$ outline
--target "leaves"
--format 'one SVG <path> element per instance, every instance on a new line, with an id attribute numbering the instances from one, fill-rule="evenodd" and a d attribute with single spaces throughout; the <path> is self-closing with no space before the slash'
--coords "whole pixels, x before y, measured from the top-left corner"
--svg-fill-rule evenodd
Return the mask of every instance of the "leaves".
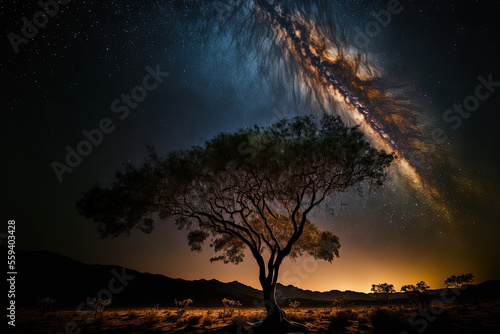
<path id="1" fill-rule="evenodd" d="M 306 221 L 303 233 L 301 237 L 294 245 L 289 256 L 293 259 L 304 254 L 305 253 L 319 260 L 325 260 L 331 263 L 335 257 L 339 257 L 339 250 L 341 246 L 339 240 L 339 238 L 329 231 L 321 231 L 313 224 L 309 221 Z"/>
<path id="2" fill-rule="evenodd" d="M 448 288 L 453 287 L 458 288 L 462 286 L 467 286 L 471 285 L 474 281 L 474 276 L 471 272 L 466 274 L 457 275 L 453 275 L 445 280 L 444 282 L 445 284 Z"/>
<path id="3" fill-rule="evenodd" d="M 237 238 L 229 235 L 223 235 L 219 238 L 214 240 L 213 244 L 211 245 L 216 253 L 223 252 L 223 255 L 217 256 L 210 259 L 211 262 L 219 261 L 223 261 L 225 264 L 229 263 L 238 264 L 243 261 L 244 256 L 244 252 L 245 246 L 243 242 Z"/>
<path id="4" fill-rule="evenodd" d="M 190 231 L 188 234 L 188 245 L 191 246 L 191 250 L 194 251 L 201 251 L 201 246 L 205 240 L 210 236 L 207 232 L 200 230 L 193 230 L 195 231 Z"/>
<path id="5" fill-rule="evenodd" d="M 377 294 L 388 294 L 393 293 L 395 292 L 394 285 L 392 284 L 385 283 L 381 283 L 379 284 L 373 284 L 372 287 L 371 291 Z"/>
<path id="6" fill-rule="evenodd" d="M 249 249 L 261 269 L 268 267 L 268 276 L 274 280 L 273 268 L 278 267 L 286 256 L 293 258 L 304 255 L 331 262 L 339 255 L 340 241 L 331 231 L 321 231 L 307 218 L 311 211 L 329 198 L 360 183 L 381 184 L 384 179 L 384 170 L 395 159 L 393 155 L 373 148 L 365 141 L 362 133 L 355 127 L 346 127 L 339 118 L 325 114 L 321 117 L 308 116 L 286 119 L 264 128 L 256 126 L 231 133 L 222 133 L 200 146 L 195 146 L 187 150 L 172 152 L 162 159 L 151 147 L 143 165 L 139 167 L 127 164 L 115 174 L 115 178 L 110 188 L 97 185 L 85 193 L 77 203 L 79 213 L 97 223 L 101 237 L 114 238 L 123 234 L 128 235 L 134 227 L 147 234 L 153 230 L 154 218 L 165 219 L 173 217 L 178 228 L 188 230 L 188 243 L 193 251 L 200 251 L 205 240 L 212 236 L 211 244 L 216 254 L 211 260 L 237 264 L 243 261 L 245 249 Z M 267 267 L 264 258 L 267 254 L 269 263 Z"/>
<path id="7" fill-rule="evenodd" d="M 420 281 L 415 285 L 405 285 L 401 287 L 401 291 L 405 292 L 410 299 L 411 303 L 415 305 L 422 305 L 426 303 L 428 299 L 427 291 L 429 287 L 424 281 Z"/>

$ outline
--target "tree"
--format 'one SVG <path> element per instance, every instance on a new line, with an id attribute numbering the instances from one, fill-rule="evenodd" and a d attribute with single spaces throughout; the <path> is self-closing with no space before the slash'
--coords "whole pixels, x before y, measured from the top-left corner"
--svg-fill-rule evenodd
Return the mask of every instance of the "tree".
<path id="1" fill-rule="evenodd" d="M 453 275 L 446 279 L 444 282 L 447 288 L 452 288 L 462 289 L 471 285 L 474 281 L 474 276 L 471 272 L 466 274 L 457 275 Z"/>
<path id="2" fill-rule="evenodd" d="M 378 284 L 373 284 L 372 287 L 371 291 L 375 293 L 378 296 L 382 298 L 389 304 L 389 296 L 390 294 L 395 292 L 394 285 L 392 284 L 385 283 L 382 283 Z"/>
<path id="3" fill-rule="evenodd" d="M 420 281 L 415 285 L 405 285 L 401 287 L 401 291 L 405 292 L 409 298 L 412 304 L 413 304 L 418 307 L 419 306 L 424 306 L 428 301 L 429 297 L 426 291 L 430 288 L 429 287 L 424 281 Z"/>
<path id="4" fill-rule="evenodd" d="M 340 241 L 331 231 L 322 231 L 307 219 L 313 209 L 354 185 L 364 182 L 381 186 L 386 170 L 395 156 L 370 146 L 356 127 L 346 127 L 338 117 L 324 115 L 319 118 L 310 116 L 284 120 L 265 128 L 256 126 L 230 134 L 222 133 L 200 146 L 170 154 L 162 160 L 152 148 L 145 162 L 140 168 L 126 163 L 124 171 L 117 171 L 113 184 L 107 188 L 97 185 L 85 193 L 76 205 L 81 214 L 97 223 L 101 237 L 116 237 L 136 228 L 148 234 L 153 228 L 154 214 L 158 213 L 159 220 L 174 217 L 177 228 L 189 230 L 188 243 L 193 251 L 200 251 L 204 242 L 208 239 L 216 254 L 211 260 L 237 264 L 244 260 L 245 250 L 249 250 L 259 267 L 259 280 L 262 287 L 268 316 L 253 329 L 269 333 L 284 329 L 291 331 L 305 328 L 288 320 L 276 301 L 275 292 L 280 267 L 284 259 L 308 255 L 331 262 L 339 255 Z"/>
<path id="5" fill-rule="evenodd" d="M 465 300 L 467 293 L 466 289 L 471 286 L 474 281 L 474 275 L 471 273 L 467 273 L 465 274 L 457 275 L 453 275 L 446 279 L 444 283 L 448 289 L 454 289 L 461 290 L 455 292 L 457 295 L 457 300 L 465 309 Z"/>

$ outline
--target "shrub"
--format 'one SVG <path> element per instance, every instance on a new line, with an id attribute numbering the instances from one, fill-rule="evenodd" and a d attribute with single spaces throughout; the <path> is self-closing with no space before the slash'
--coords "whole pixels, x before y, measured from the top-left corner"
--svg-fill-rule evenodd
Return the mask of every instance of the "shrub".
<path id="1" fill-rule="evenodd" d="M 165 319 L 169 322 L 171 322 L 176 323 L 180 317 L 179 316 L 177 313 L 174 313 L 167 315 L 167 319 Z"/>
<path id="2" fill-rule="evenodd" d="M 44 297 L 46 298 L 39 298 L 38 300 L 38 304 L 40 308 L 41 315 L 43 316 L 44 314 L 45 313 L 50 311 L 52 307 L 52 306 L 56 301 L 56 300 L 49 297 Z"/>
<path id="3" fill-rule="evenodd" d="M 94 298 L 92 299 L 88 299 L 87 302 L 87 306 L 91 308 L 94 312 L 94 316 L 93 318 L 95 321 L 100 320 L 106 307 L 110 305 L 111 303 L 111 299 Z"/>
<path id="4" fill-rule="evenodd" d="M 135 319 L 139 317 L 138 311 L 137 313 L 135 310 L 131 310 L 127 312 L 126 317 L 128 319 Z"/>
<path id="5" fill-rule="evenodd" d="M 201 321 L 201 324 L 204 326 L 209 326 L 213 324 L 215 319 L 214 319 L 212 315 L 212 311 L 210 310 L 208 310 L 204 316 Z"/>
<path id="6" fill-rule="evenodd" d="M 373 328 L 373 333 L 381 333 L 388 334 L 399 333 L 408 327 L 406 320 L 401 312 L 387 309 L 385 308 L 376 309 L 371 313 L 370 318 Z"/>
<path id="7" fill-rule="evenodd" d="M 244 322 L 244 319 L 238 315 L 233 315 L 235 316 L 232 316 L 230 320 L 232 325 L 237 325 L 242 322 Z"/>
<path id="8" fill-rule="evenodd" d="M 336 312 L 332 315 L 330 317 L 330 321 L 329 328 L 332 329 L 341 329 L 346 327 L 351 324 L 351 322 L 357 319 L 358 315 L 359 314 L 350 309 L 346 309 L 344 310 L 340 310 Z"/>
<path id="9" fill-rule="evenodd" d="M 300 305 L 300 302 L 296 300 L 293 301 L 293 303 L 290 299 L 289 301 L 289 305 L 293 313 L 295 313 L 295 312 Z"/>
<path id="10" fill-rule="evenodd" d="M 222 319 L 225 320 L 227 316 L 228 317 L 231 317 L 234 313 L 235 310 L 237 310 L 239 316 L 239 308 L 243 305 L 238 301 L 231 300 L 224 298 L 222 301 L 224 306 L 224 310 L 223 312 Z"/>
<path id="11" fill-rule="evenodd" d="M 288 314 L 287 316 L 289 320 L 297 322 L 304 322 L 305 315 L 298 313 L 290 313 L 292 314 Z"/>
<path id="12" fill-rule="evenodd" d="M 248 322 L 255 323 L 265 318 L 266 316 L 267 315 L 263 312 L 256 311 L 247 315 L 247 320 Z"/>
<path id="13" fill-rule="evenodd" d="M 331 308 L 333 309 L 342 310 L 351 309 L 353 304 L 352 302 L 349 302 L 349 300 L 347 296 L 343 296 L 341 297 L 332 299 Z"/>
<path id="14" fill-rule="evenodd" d="M 199 324 L 201 319 L 202 319 L 203 315 L 191 315 L 186 319 L 186 323 L 190 326 L 198 325 Z"/>
<path id="15" fill-rule="evenodd" d="M 184 317 L 178 316 L 175 322 L 176 327 L 177 326 L 181 326 L 185 324 L 186 320 L 186 318 Z"/>
<path id="16" fill-rule="evenodd" d="M 177 313 L 179 317 L 181 317 L 186 316 L 189 308 L 192 303 L 193 305 L 193 300 L 189 299 L 188 299 L 181 301 L 174 299 L 176 307 L 177 307 Z"/>
<path id="17" fill-rule="evenodd" d="M 440 334 L 453 333 L 454 326 L 453 325 L 453 320 L 450 314 L 446 309 L 442 314 L 438 315 L 434 322 L 429 322 L 428 324 L 428 328 L 426 329 L 426 333 L 431 334 Z"/>
<path id="18" fill-rule="evenodd" d="M 296 313 L 292 313 L 288 315 L 287 315 L 290 321 L 291 320 L 297 322 L 302 322 L 300 323 L 309 322 L 315 322 L 320 316 L 319 312 L 318 314 L 313 311 L 311 313 L 309 312 L 305 313 L 307 314 Z"/>
<path id="19" fill-rule="evenodd" d="M 143 323 L 147 325 L 155 324 L 159 322 L 160 322 L 159 307 L 158 303 L 157 305 L 156 303 L 152 308 L 148 308 L 145 313 L 145 315 L 143 319 Z"/>

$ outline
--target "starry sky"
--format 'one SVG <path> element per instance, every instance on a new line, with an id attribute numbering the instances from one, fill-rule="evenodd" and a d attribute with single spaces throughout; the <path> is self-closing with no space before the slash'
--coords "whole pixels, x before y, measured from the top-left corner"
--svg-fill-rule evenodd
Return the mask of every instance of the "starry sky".
<path id="1" fill-rule="evenodd" d="M 17 224 L 17 248 L 32 250 L 49 250 L 89 263 L 116 264 L 142 271 L 187 279 L 214 278 L 226 282 L 236 280 L 258 288 L 257 268 L 250 255 L 238 266 L 208 262 L 212 254 L 208 247 L 203 253 L 190 253 L 185 231 L 178 231 L 171 221 L 159 222 L 151 235 L 145 235 L 135 230 L 130 237 L 110 240 L 99 239 L 96 226 L 78 215 L 74 204 L 94 183 L 109 184 L 115 170 L 125 162 L 140 164 L 146 154 L 146 145 L 153 145 L 161 155 L 201 143 L 222 131 L 229 132 L 255 124 L 266 125 L 284 117 L 315 112 L 314 107 L 290 102 L 286 95 L 292 90 L 287 78 L 273 77 L 264 69 L 276 58 L 256 52 L 255 40 L 245 38 L 253 31 L 242 23 L 224 19 L 212 1 L 94 1 L 74 0 L 59 6 L 59 11 L 52 16 L 45 15 L 46 24 L 16 46 L 11 45 L 13 33 L 22 39 L 23 16 L 31 21 L 40 8 L 35 1 L 13 1 L 0 4 L 3 35 L 0 68 L 2 80 L 2 148 L 4 179 L 2 186 L 2 220 L 15 219 Z M 498 126 L 500 122 L 500 86 L 491 86 L 490 94 L 468 115 L 452 122 L 443 119 L 447 111 L 475 94 L 481 79 L 500 82 L 498 5 L 485 0 L 454 2 L 400 0 L 401 12 L 368 41 L 364 51 L 376 68 L 381 71 L 384 84 L 397 87 L 401 98 L 426 124 L 422 131 L 429 137 L 438 128 L 447 139 L 418 166 L 419 174 L 440 197 L 439 205 L 446 208 L 446 217 L 403 179 L 389 176 L 385 186 L 372 193 L 361 188 L 362 196 L 353 191 L 314 213 L 312 220 L 340 237 L 340 257 L 331 265 L 304 258 L 284 263 L 280 282 L 322 292 L 331 289 L 369 291 L 371 284 L 385 282 L 399 286 L 424 280 L 433 288 L 440 288 L 444 279 L 453 274 L 473 272 L 477 282 L 500 278 L 499 260 L 500 166 Z M 389 1 L 337 1 L 330 9 L 337 23 L 351 39 L 375 19 L 371 12 L 386 9 Z M 68 146 L 74 150 L 85 137 L 84 132 L 99 128 L 107 118 L 113 124 L 92 151 L 59 179 L 53 168 L 54 162 L 65 164 Z M 131 106 L 121 96 L 134 93 L 141 101 Z M 149 74 L 151 90 L 137 89 Z M 150 74 L 157 69 L 164 74 L 156 82 Z M 127 106 L 129 113 L 117 112 L 116 108 Z M 294 1 L 283 1 L 285 7 Z"/>

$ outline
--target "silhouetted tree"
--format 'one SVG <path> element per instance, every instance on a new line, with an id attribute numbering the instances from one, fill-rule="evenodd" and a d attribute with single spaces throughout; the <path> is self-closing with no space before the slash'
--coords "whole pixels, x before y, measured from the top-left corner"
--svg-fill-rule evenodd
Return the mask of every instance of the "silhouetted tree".
<path id="1" fill-rule="evenodd" d="M 405 285 L 401 287 L 401 291 L 405 292 L 409 298 L 412 304 L 413 304 L 417 307 L 420 306 L 424 306 L 428 303 L 429 297 L 426 291 L 430 288 L 429 287 L 424 281 L 420 281 L 415 285 Z"/>
<path id="2" fill-rule="evenodd" d="M 470 287 L 474 281 L 474 275 L 471 273 L 464 274 L 458 275 L 453 275 L 446 279 L 444 283 L 448 289 L 457 289 L 461 291 L 455 293 L 457 297 L 456 301 L 462 305 L 462 307 L 466 308 L 465 301 L 467 294 L 466 288 Z"/>
<path id="3" fill-rule="evenodd" d="M 474 281 L 474 276 L 471 272 L 466 274 L 457 275 L 453 275 L 446 279 L 444 283 L 448 289 L 453 287 L 458 289 L 466 287 L 471 285 Z"/>
<path id="4" fill-rule="evenodd" d="M 329 231 L 321 231 L 307 219 L 312 210 L 330 197 L 362 182 L 381 185 L 384 178 L 385 169 L 393 160 L 393 155 L 371 147 L 357 128 L 348 128 L 336 117 L 326 115 L 318 119 L 312 116 L 283 120 L 266 128 L 255 127 L 230 134 L 222 133 L 204 144 L 184 151 L 170 153 L 164 160 L 151 150 L 143 166 L 138 168 L 126 163 L 124 171 L 117 171 L 114 182 L 108 189 L 97 185 L 85 193 L 77 204 L 78 212 L 97 223 L 101 237 L 116 237 L 135 228 L 147 233 L 153 229 L 153 215 L 157 213 L 160 220 L 173 216 L 179 229 L 189 229 L 188 243 L 193 251 L 200 251 L 205 239 L 211 238 L 210 244 L 218 255 L 210 260 L 237 264 L 243 260 L 245 248 L 249 250 L 259 266 L 259 280 L 262 286 L 268 316 L 253 329 L 269 333 L 281 330 L 304 330 L 304 326 L 289 321 L 276 302 L 275 291 L 280 267 L 285 257 L 296 258 L 303 254 L 331 262 L 339 253 L 339 238 Z"/>
<path id="5" fill-rule="evenodd" d="M 391 293 L 395 293 L 394 285 L 392 284 L 385 283 L 381 283 L 379 284 L 373 284 L 372 287 L 371 291 L 378 297 L 380 297 L 386 301 L 388 306 L 389 302 L 389 296 Z"/>

